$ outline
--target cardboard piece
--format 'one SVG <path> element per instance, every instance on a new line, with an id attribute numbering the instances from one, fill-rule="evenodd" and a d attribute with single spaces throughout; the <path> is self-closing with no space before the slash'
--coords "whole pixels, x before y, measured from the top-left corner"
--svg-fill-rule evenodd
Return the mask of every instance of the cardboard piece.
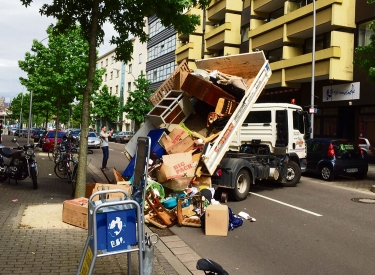
<path id="1" fill-rule="evenodd" d="M 228 206 L 226 205 L 220 205 L 222 204 L 216 205 L 217 204 L 213 205 L 210 205 L 206 208 L 205 213 L 205 235 L 220 236 L 227 236 L 228 232 L 229 221 L 229 217 Z"/>
<path id="2" fill-rule="evenodd" d="M 76 199 L 64 201 L 63 205 L 62 220 L 64 222 L 84 229 L 88 229 L 88 199 L 86 198 L 81 197 Z"/>
<path id="3" fill-rule="evenodd" d="M 179 153 L 186 152 L 190 150 L 194 147 L 194 141 L 182 127 L 178 125 L 176 125 L 169 135 L 162 138 L 161 139 L 160 141 L 167 152 L 169 154 Z"/>
<path id="4" fill-rule="evenodd" d="M 164 155 L 163 158 L 163 164 L 157 172 L 158 182 L 161 183 L 165 182 L 170 179 L 187 178 L 193 178 L 195 170 L 201 155 L 202 154 L 196 154 L 192 155 L 191 153 L 176 153 L 178 154 Z"/>

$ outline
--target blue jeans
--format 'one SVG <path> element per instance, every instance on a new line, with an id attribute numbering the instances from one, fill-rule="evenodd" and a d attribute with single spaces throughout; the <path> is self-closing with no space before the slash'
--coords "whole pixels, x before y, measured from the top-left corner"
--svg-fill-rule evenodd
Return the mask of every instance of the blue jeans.
<path id="1" fill-rule="evenodd" d="M 107 167 L 107 163 L 109 156 L 109 150 L 108 146 L 104 146 L 103 148 L 102 146 L 103 156 L 102 167 L 100 168 L 105 168 Z"/>

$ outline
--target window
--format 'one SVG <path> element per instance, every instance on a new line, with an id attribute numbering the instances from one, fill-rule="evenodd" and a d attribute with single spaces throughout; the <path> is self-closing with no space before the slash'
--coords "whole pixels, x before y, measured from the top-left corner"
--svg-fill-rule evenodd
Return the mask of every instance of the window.
<path id="1" fill-rule="evenodd" d="M 139 56 L 139 64 L 143 63 L 142 62 L 142 53 L 140 53 Z"/>
<path id="2" fill-rule="evenodd" d="M 118 94 L 118 85 L 116 85 L 115 90 L 115 94 Z"/>
<path id="3" fill-rule="evenodd" d="M 103 61 L 101 61 L 101 68 L 103 68 Z"/>
<path id="4" fill-rule="evenodd" d="M 150 61 L 158 57 L 170 52 L 175 51 L 176 47 L 176 37 L 174 36 L 172 36 L 148 49 L 148 61 Z"/>
<path id="5" fill-rule="evenodd" d="M 282 55 L 283 51 L 282 48 L 279 48 L 274 50 L 268 51 L 266 56 L 270 63 L 282 60 Z"/>
<path id="6" fill-rule="evenodd" d="M 241 28 L 241 42 L 244 42 L 249 40 L 248 36 L 249 28 L 249 24 L 246 25 L 242 27 Z"/>
<path id="7" fill-rule="evenodd" d="M 107 74 L 105 74 L 105 78 L 104 81 L 107 81 Z"/>
<path id="8" fill-rule="evenodd" d="M 244 123 L 271 123 L 271 111 L 253 111 L 255 112 L 250 112 L 246 119 L 245 119 Z"/>
<path id="9" fill-rule="evenodd" d="M 156 82 L 157 80 L 157 73 L 156 69 L 153 73 L 153 81 Z"/>
<path id="10" fill-rule="evenodd" d="M 269 22 L 274 20 L 284 15 L 284 7 L 281 8 L 276 10 L 270 13 L 269 16 L 268 20 Z"/>
<path id="11" fill-rule="evenodd" d="M 120 77 L 119 76 L 119 72 L 121 71 L 117 70 L 116 71 L 116 78 Z"/>
<path id="12" fill-rule="evenodd" d="M 317 51 L 331 47 L 330 46 L 330 41 L 331 37 L 330 33 L 326 33 L 316 36 L 315 41 L 315 51 Z M 305 53 L 311 53 L 312 51 L 312 38 L 308 38 L 310 39 L 306 39 L 305 44 Z"/>
<path id="13" fill-rule="evenodd" d="M 108 57 L 106 60 L 106 66 L 108 66 Z"/>
<path id="14" fill-rule="evenodd" d="M 128 72 L 131 73 L 132 73 L 132 64 L 129 64 L 129 67 Z"/>
<path id="15" fill-rule="evenodd" d="M 131 91 L 131 82 L 126 83 L 128 84 L 128 91 Z"/>
<path id="16" fill-rule="evenodd" d="M 110 94 L 112 94 L 112 87 L 110 87 Z"/>
<path id="17" fill-rule="evenodd" d="M 160 19 L 157 20 L 153 22 L 149 25 L 149 31 L 150 37 L 152 37 L 157 34 L 164 30 L 165 28 L 161 23 Z"/>
<path id="18" fill-rule="evenodd" d="M 359 25 L 358 30 L 358 46 L 366 46 L 370 44 L 371 42 L 370 37 L 375 34 L 375 32 L 374 31 L 370 29 L 370 23 L 373 21 L 368 21 L 370 22 L 366 22 Z"/>
<path id="19" fill-rule="evenodd" d="M 294 111 L 293 114 L 293 129 L 295 130 L 299 130 L 300 133 L 304 133 L 304 118 L 302 114 L 300 114 L 296 111 Z"/>
<path id="20" fill-rule="evenodd" d="M 115 63 L 114 62 L 114 58 L 115 60 L 114 56 L 111 56 L 111 64 Z"/>
<path id="21" fill-rule="evenodd" d="M 110 76 L 111 81 L 113 78 L 113 71 L 111 71 Z"/>

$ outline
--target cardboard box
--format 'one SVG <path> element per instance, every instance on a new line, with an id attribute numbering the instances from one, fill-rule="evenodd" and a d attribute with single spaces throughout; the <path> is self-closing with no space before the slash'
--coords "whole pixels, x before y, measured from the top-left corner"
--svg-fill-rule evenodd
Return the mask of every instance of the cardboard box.
<path id="1" fill-rule="evenodd" d="M 157 173 L 158 182 L 161 183 L 165 182 L 170 179 L 187 178 L 191 178 L 194 176 L 195 170 L 200 158 L 201 154 L 196 154 L 192 155 L 191 153 L 176 153 L 178 154 L 165 155 L 162 157 L 163 163 Z"/>
<path id="2" fill-rule="evenodd" d="M 93 194 L 99 191 L 105 190 L 112 190 L 119 189 L 124 191 L 127 192 L 128 196 L 132 196 L 131 195 L 132 188 L 131 185 L 121 184 L 110 184 L 100 183 L 96 183 L 94 189 L 93 187 L 92 194 Z M 111 193 L 106 195 L 106 199 L 124 198 L 124 194 L 122 193 Z M 98 196 L 94 196 L 92 200 L 94 201 L 99 200 L 99 196 L 97 195 Z"/>
<path id="3" fill-rule="evenodd" d="M 228 206 L 226 205 L 210 205 L 206 208 L 205 215 L 205 235 L 222 236 L 227 236 L 229 223 L 229 217 Z"/>
<path id="4" fill-rule="evenodd" d="M 194 148 L 194 142 L 193 140 L 188 134 L 181 126 L 178 125 L 174 127 L 174 128 L 168 136 L 163 137 L 160 141 L 164 147 L 168 154 L 181 153 L 186 152 Z"/>
<path id="5" fill-rule="evenodd" d="M 76 199 L 64 201 L 63 205 L 62 220 L 64 222 L 84 229 L 88 229 L 88 199 L 86 198 L 81 197 Z"/>

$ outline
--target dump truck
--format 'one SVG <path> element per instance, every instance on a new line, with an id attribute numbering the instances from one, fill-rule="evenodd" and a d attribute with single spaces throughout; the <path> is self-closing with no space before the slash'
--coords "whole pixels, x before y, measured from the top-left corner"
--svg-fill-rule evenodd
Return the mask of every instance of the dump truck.
<path id="1" fill-rule="evenodd" d="M 300 106 L 284 103 L 255 103 L 264 88 L 272 73 L 269 64 L 262 51 L 226 56 L 200 60 L 195 61 L 196 68 L 193 72 L 174 72 L 168 81 L 174 81 L 173 90 L 158 89 L 159 96 L 153 95 L 154 108 L 149 112 L 145 123 L 125 149 L 126 154 L 131 158 L 134 154 L 135 148 L 134 143 L 137 136 L 147 135 L 150 130 L 158 129 L 159 125 L 180 124 L 196 126 L 199 120 L 204 120 L 207 129 L 214 127 L 219 129 L 211 140 L 208 136 L 201 152 L 200 163 L 196 170 L 194 179 L 204 176 L 209 176 L 213 187 L 221 190 L 222 200 L 226 200 L 229 196 L 235 200 L 245 200 L 248 194 L 251 186 L 259 181 L 272 179 L 278 181 L 285 186 L 296 186 L 301 177 L 301 173 L 305 170 L 306 154 L 306 145 L 305 140 L 308 136 L 309 128 L 309 121 L 307 113 Z M 195 114 L 200 111 L 206 114 L 202 119 L 196 119 Z"/>

